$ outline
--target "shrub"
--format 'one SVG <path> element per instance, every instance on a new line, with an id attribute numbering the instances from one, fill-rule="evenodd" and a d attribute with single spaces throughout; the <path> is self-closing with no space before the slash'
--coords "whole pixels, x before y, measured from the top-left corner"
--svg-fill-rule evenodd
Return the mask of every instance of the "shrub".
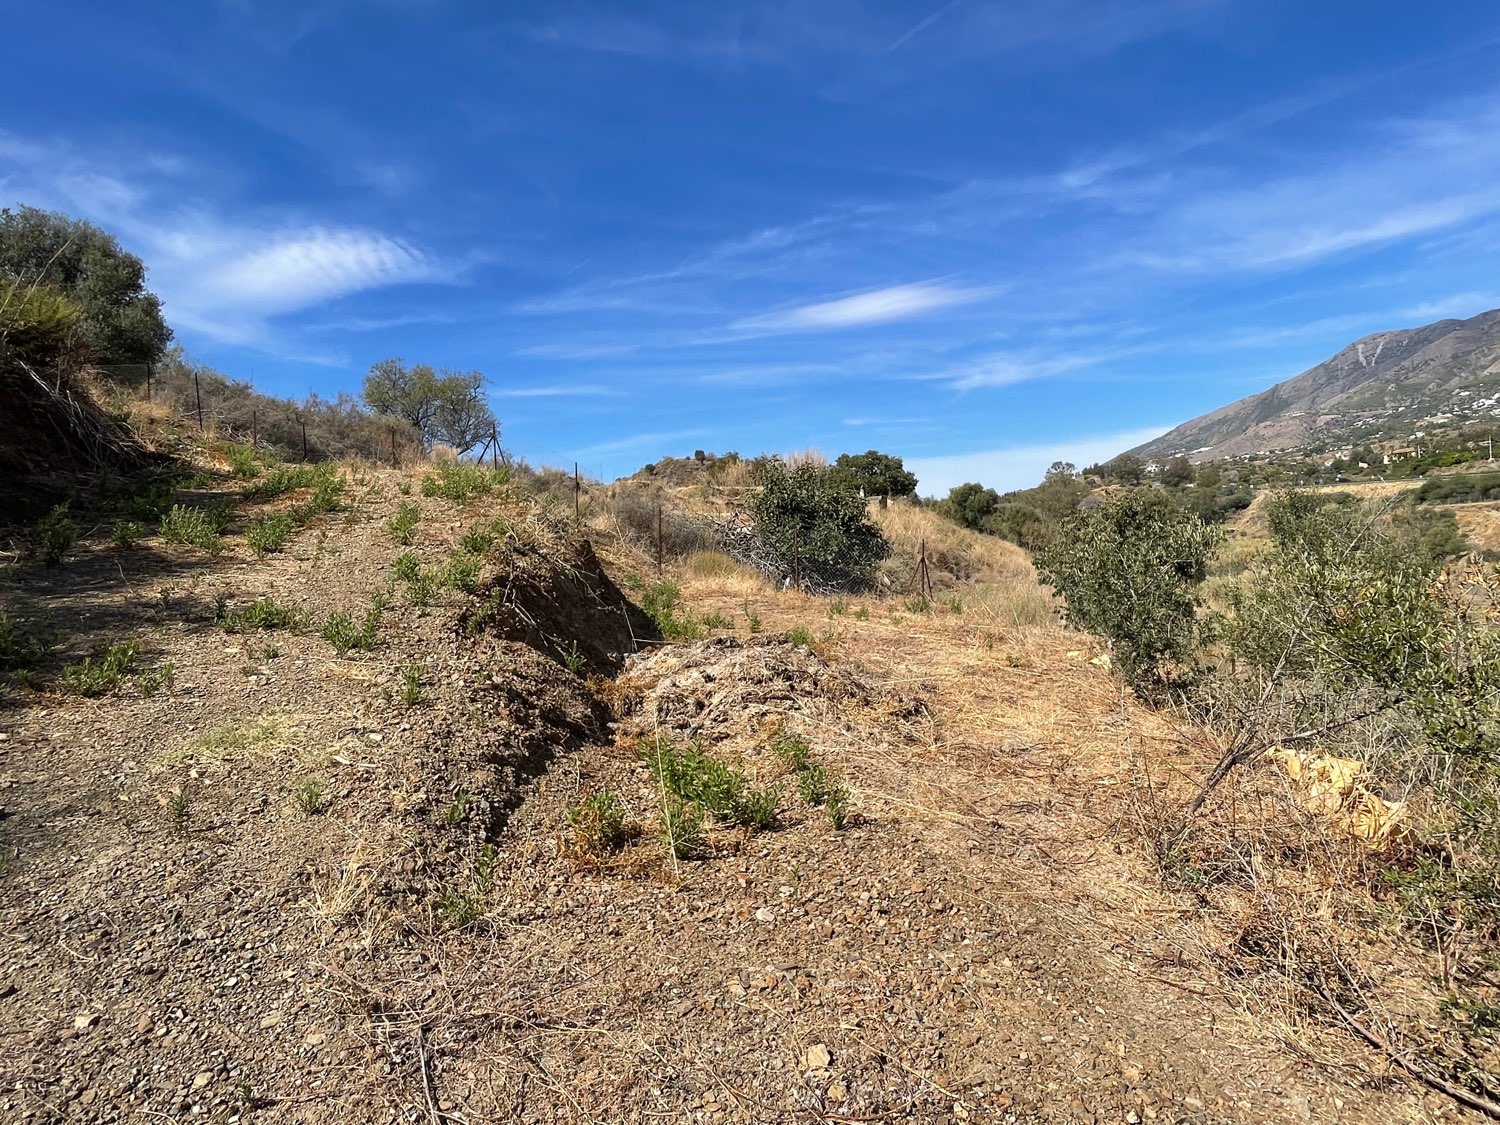
<path id="1" fill-rule="evenodd" d="M 92 657 L 85 657 L 81 663 L 65 667 L 62 674 L 64 687 L 71 694 L 92 698 L 115 692 L 133 665 L 139 650 L 139 642 L 131 641 L 110 645 L 102 659 L 96 662 Z"/>
<path id="2" fill-rule="evenodd" d="M 304 778 L 295 783 L 293 790 L 293 801 L 301 811 L 310 816 L 320 814 L 327 810 L 328 798 L 320 782 L 313 778 Z"/>
<path id="3" fill-rule="evenodd" d="M 669 580 L 647 586 L 642 593 L 641 607 L 655 623 L 663 637 L 670 640 L 699 640 L 706 636 L 704 626 L 689 614 L 681 612 L 681 586 Z"/>
<path id="4" fill-rule="evenodd" d="M 732 767 L 705 753 L 696 741 L 681 751 L 674 750 L 660 737 L 643 748 L 643 757 L 666 793 L 702 807 L 722 821 L 747 826 L 758 830 L 774 825 L 780 793 L 775 787 L 753 790 L 743 770 Z"/>
<path id="5" fill-rule="evenodd" d="M 402 501 L 398 506 L 397 512 L 388 522 L 387 527 L 394 541 L 403 545 L 410 545 L 414 540 L 415 529 L 420 519 L 420 509 L 414 502 Z"/>
<path id="6" fill-rule="evenodd" d="M 112 540 L 116 546 L 125 549 L 134 548 L 145 535 L 145 530 L 141 524 L 130 520 L 117 521 L 112 531 Z"/>
<path id="7" fill-rule="evenodd" d="M 625 826 L 624 809 L 618 797 L 607 789 L 591 795 L 569 810 L 568 817 L 577 844 L 585 853 L 597 855 L 618 851 L 625 842 Z"/>
<path id="8" fill-rule="evenodd" d="M 422 702 L 423 696 L 422 684 L 423 666 L 418 663 L 409 663 L 402 668 L 402 685 L 400 691 L 400 700 L 406 707 L 412 707 Z"/>
<path id="9" fill-rule="evenodd" d="M 868 517 L 865 501 L 856 493 L 838 485 L 826 468 L 807 463 L 791 469 L 778 461 L 765 464 L 758 474 L 762 488 L 748 504 L 765 562 L 780 577 L 826 589 L 858 588 L 871 585 L 877 565 L 891 553 L 889 544 Z"/>
<path id="10" fill-rule="evenodd" d="M 497 487 L 506 483 L 510 476 L 504 468 L 497 470 L 473 463 L 456 462 L 437 466 L 436 471 L 424 479 L 422 487 L 423 496 L 443 498 L 455 503 L 465 503 L 474 498 L 487 495 Z"/>
<path id="11" fill-rule="evenodd" d="M 250 521 L 245 530 L 245 540 L 257 556 L 262 557 L 267 554 L 282 551 L 296 525 L 292 516 L 285 513 L 275 513 L 260 516 Z"/>
<path id="12" fill-rule="evenodd" d="M 481 559 L 474 555 L 460 551 L 451 557 L 440 577 L 441 584 L 466 594 L 474 594 L 478 589 Z"/>
<path id="13" fill-rule="evenodd" d="M 273 598 L 265 597 L 233 610 L 224 609 L 218 620 L 225 631 L 236 633 L 257 630 L 261 631 L 290 630 L 300 629 L 305 622 L 305 615 L 300 611 L 279 604 Z"/>
<path id="14" fill-rule="evenodd" d="M 420 576 L 422 571 L 421 563 L 415 553 L 408 551 L 399 556 L 393 565 L 393 574 L 399 581 L 410 582 L 417 580 Z"/>
<path id="15" fill-rule="evenodd" d="M 160 523 L 160 534 L 164 540 L 196 547 L 212 555 L 221 554 L 225 544 L 220 532 L 225 525 L 218 514 L 202 508 L 179 505 L 174 505 Z"/>
<path id="16" fill-rule="evenodd" d="M 342 612 L 331 614 L 325 623 L 322 635 L 341 657 L 352 650 L 372 650 L 376 647 L 379 622 L 385 607 L 384 597 L 378 594 L 358 624 L 350 614 Z"/>
<path id="17" fill-rule="evenodd" d="M 52 508 L 48 515 L 37 523 L 33 536 L 44 566 L 51 567 L 58 565 L 66 553 L 77 543 L 81 533 L 77 524 L 67 516 L 68 504 L 61 504 Z"/>
<path id="18" fill-rule="evenodd" d="M 476 524 L 465 531 L 458 544 L 460 550 L 473 555 L 482 556 L 488 552 L 495 542 L 495 534 L 491 527 L 483 524 Z"/>
<path id="19" fill-rule="evenodd" d="M 49 655 L 53 647 L 52 641 L 39 631 L 25 626 L 3 609 L 0 609 L 0 672 L 23 671 L 39 664 Z"/>
<path id="20" fill-rule="evenodd" d="M 698 807 L 669 794 L 663 802 L 662 811 L 662 840 L 672 855 L 679 859 L 694 859 L 704 852 L 704 838 L 702 814 Z"/>
<path id="21" fill-rule="evenodd" d="M 1035 560 L 1040 578 L 1064 597 L 1068 623 L 1110 640 L 1121 673 L 1139 692 L 1164 682 L 1169 676 L 1166 665 L 1185 662 L 1198 636 L 1199 589 L 1206 576 L 1208 560 L 1222 533 L 1152 489 L 1133 489 L 1110 496 L 1102 505 L 1067 518 L 1052 543 L 1038 553 Z"/>
<path id="22" fill-rule="evenodd" d="M 224 451 L 232 473 L 238 478 L 248 480 L 257 476 L 260 470 L 260 462 L 256 450 L 247 443 L 228 443 Z"/>

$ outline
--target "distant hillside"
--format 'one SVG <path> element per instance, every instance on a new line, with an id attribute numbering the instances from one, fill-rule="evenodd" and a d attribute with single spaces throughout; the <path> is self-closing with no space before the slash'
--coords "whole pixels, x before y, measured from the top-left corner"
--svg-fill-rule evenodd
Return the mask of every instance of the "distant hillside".
<path id="1" fill-rule="evenodd" d="M 1376 333 L 1356 341 L 1331 358 L 1293 378 L 1186 423 L 1131 451 L 1140 456 L 1157 458 L 1183 454 L 1200 461 L 1278 450 L 1311 450 L 1349 444 L 1354 441 L 1404 438 L 1425 425 L 1452 425 L 1500 416 L 1500 309 L 1465 320 L 1447 319 L 1419 328 Z"/>

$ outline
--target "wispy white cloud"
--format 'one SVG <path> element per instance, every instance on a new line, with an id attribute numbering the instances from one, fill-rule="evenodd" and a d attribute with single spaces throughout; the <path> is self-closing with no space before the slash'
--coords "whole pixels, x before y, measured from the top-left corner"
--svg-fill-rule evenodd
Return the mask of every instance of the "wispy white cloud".
<path id="1" fill-rule="evenodd" d="M 83 155 L 70 146 L 0 134 L 0 183 L 29 200 L 88 218 L 113 231 L 149 264 L 152 287 L 162 296 L 169 322 L 218 340 L 287 354 L 287 347 L 268 330 L 271 318 L 310 309 L 350 295 L 399 284 L 448 280 L 450 271 L 418 247 L 377 230 L 290 222 L 283 216 L 234 217 L 191 195 L 196 169 L 186 160 L 163 158 L 143 163 L 97 150 Z"/>
<path id="2" fill-rule="evenodd" d="M 518 349 L 512 354 L 519 356 L 568 360 L 602 358 L 627 354 L 636 350 L 639 345 L 627 343 L 618 344 L 542 344 L 529 346 Z"/>
<path id="3" fill-rule="evenodd" d="M 865 326 L 905 319 L 982 300 L 996 292 L 992 287 L 963 287 L 935 281 L 927 281 L 893 286 L 742 319 L 731 325 L 737 329 L 776 331 L 810 331 Z"/>
<path id="4" fill-rule="evenodd" d="M 620 389 L 602 384 L 561 383 L 521 388 L 508 388 L 492 392 L 496 397 L 519 398 L 581 397 L 618 397 L 624 394 Z"/>
<path id="5" fill-rule="evenodd" d="M 1070 461 L 1081 467 L 1104 460 L 1167 432 L 1172 427 L 1161 425 L 1102 435 L 1083 436 L 1039 444 L 1012 446 L 943 456 L 906 458 L 905 466 L 918 477 L 920 491 L 925 495 L 942 495 L 955 486 L 968 482 L 978 482 L 1002 492 L 1032 486 L 1040 482 L 1047 468 L 1055 461 Z"/>
<path id="6" fill-rule="evenodd" d="M 663 449 L 683 439 L 702 437 L 706 432 L 701 429 L 688 429 L 676 431 L 641 433 L 617 439 L 585 446 L 572 452 L 581 459 L 585 458 L 602 457 L 638 451 Z"/>

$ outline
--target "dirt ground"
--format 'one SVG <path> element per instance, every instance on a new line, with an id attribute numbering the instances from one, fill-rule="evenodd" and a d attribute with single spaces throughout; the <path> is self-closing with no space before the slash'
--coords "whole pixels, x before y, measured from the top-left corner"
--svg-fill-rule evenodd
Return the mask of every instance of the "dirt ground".
<path id="1" fill-rule="evenodd" d="M 0 592 L 11 612 L 66 625 L 69 661 L 128 636 L 141 639 L 141 667 L 175 666 L 172 685 L 147 696 L 135 685 L 99 700 L 15 687 L 0 705 L 0 911 L 0 1119 L 33 1122 L 876 1122 L 1437 1122 L 1463 1119 L 1455 1105 L 1398 1077 L 1336 1030 L 1248 1000 L 1203 964 L 1206 937 L 1190 904 L 1160 890 L 1130 826 L 1135 777 L 1195 775 L 1211 753 L 1127 699 L 1087 641 L 1053 625 L 1021 559 L 1006 586 L 915 609 L 900 597 L 836 603 L 777 591 L 736 573 L 685 578 L 686 606 L 733 622 L 707 642 L 655 643 L 625 661 L 619 630 L 642 631 L 614 590 L 655 579 L 645 561 L 601 548 L 602 570 L 529 500 L 506 494 L 465 506 L 397 491 L 411 476 L 365 469 L 350 477 L 348 511 L 319 517 L 280 554 L 257 560 L 239 543 L 218 559 L 152 541 L 132 551 L 89 546 L 54 571 L 22 570 Z M 758 784 L 784 786 L 778 829 L 711 829 L 704 858 L 676 861 L 655 838 L 662 794 L 637 745 L 660 733 L 743 765 Z M 466 527 L 502 515 L 518 533 L 490 558 L 477 594 L 444 593 L 425 608 L 393 595 L 373 651 L 338 657 L 316 627 L 331 611 L 364 612 L 400 553 L 386 525 L 402 500 L 421 506 L 413 551 L 438 566 Z M 779 730 L 798 734 L 853 793 L 853 815 L 842 831 L 800 800 L 768 744 Z M 634 839 L 602 860 L 578 851 L 568 812 L 604 787 L 621 796 Z M 216 613 L 267 595 L 305 612 L 310 626 L 271 633 L 226 633 Z"/>

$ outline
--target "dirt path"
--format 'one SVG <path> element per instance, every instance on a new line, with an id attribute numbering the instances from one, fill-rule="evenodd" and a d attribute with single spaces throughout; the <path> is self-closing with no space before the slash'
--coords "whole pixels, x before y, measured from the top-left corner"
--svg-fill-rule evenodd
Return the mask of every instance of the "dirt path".
<path id="1" fill-rule="evenodd" d="M 1458 1119 L 1450 1104 L 1288 1051 L 1282 1029 L 1259 1024 L 1184 954 L 1184 910 L 1155 890 L 1123 824 L 1125 779 L 1143 754 L 1168 767 L 1176 744 L 1154 718 L 1122 704 L 1110 677 L 1065 633 L 1013 628 L 979 610 L 918 616 L 878 603 L 868 620 L 828 616 L 827 603 L 707 581 L 688 584 L 690 603 L 744 621 L 744 598 L 753 596 L 767 633 L 800 625 L 832 630 L 829 653 L 878 695 L 918 701 L 918 707 L 791 708 L 787 718 L 852 785 L 859 820 L 841 833 L 787 792 L 781 829 L 756 835 L 716 830 L 709 859 L 671 862 L 649 836 L 661 795 L 622 731 L 613 742 L 593 695 L 551 655 L 458 622 L 474 600 L 450 591 L 423 609 L 396 595 L 382 617 L 376 650 L 338 658 L 316 628 L 235 635 L 214 624 L 217 607 L 269 596 L 320 623 L 331 611 L 364 612 L 400 553 L 385 525 L 400 502 L 421 506 L 415 552 L 436 568 L 466 527 L 498 515 L 525 531 L 477 600 L 505 589 L 506 568 L 562 565 L 560 541 L 526 502 L 488 500 L 468 508 L 396 491 L 403 477 L 375 472 L 349 484 L 350 509 L 305 527 L 284 554 L 259 562 L 240 548 L 214 561 L 180 548 L 86 554 L 55 575 L 23 576 L 5 597 L 71 621 L 76 653 L 138 636 L 141 667 L 176 666 L 170 689 L 85 700 L 49 692 L 18 692 L 0 712 L 0 837 L 10 861 L 0 883 L 0 1119 L 31 1122 L 658 1121 L 1433 1121 Z M 644 835 L 605 865 L 580 859 L 569 843 L 568 808 L 605 785 L 619 794 Z M 767 772 L 762 723 L 715 743 Z M 639 658 L 621 685 L 593 684 L 616 702 L 666 674 Z M 402 700 L 414 666 L 421 701 Z"/>

